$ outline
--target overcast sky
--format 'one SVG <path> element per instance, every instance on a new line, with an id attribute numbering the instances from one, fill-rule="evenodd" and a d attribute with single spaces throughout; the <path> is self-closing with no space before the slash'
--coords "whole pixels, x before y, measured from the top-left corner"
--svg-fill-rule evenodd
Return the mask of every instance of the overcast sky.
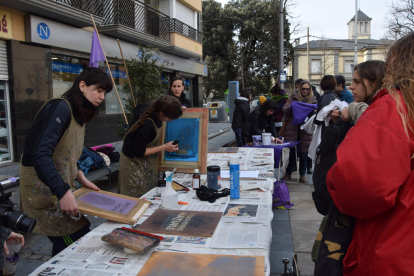
<path id="1" fill-rule="evenodd" d="M 355 0 L 289 0 L 296 2 L 296 7 L 291 9 L 291 13 L 296 17 L 295 21 L 300 21 L 300 33 L 293 36 L 293 38 L 302 36 L 306 36 L 306 28 L 309 27 L 310 31 L 310 35 L 317 36 L 323 35 L 327 38 L 344 39 L 348 39 L 348 28 L 347 23 L 352 19 L 355 14 Z M 391 0 L 358 0 L 358 4 L 362 12 L 363 12 L 372 19 L 371 24 L 371 38 L 376 39 L 384 38 L 385 30 L 386 17 L 390 9 Z M 215 0 L 225 5 L 229 0 Z M 302 38 L 300 43 L 305 43 L 307 38 Z"/>

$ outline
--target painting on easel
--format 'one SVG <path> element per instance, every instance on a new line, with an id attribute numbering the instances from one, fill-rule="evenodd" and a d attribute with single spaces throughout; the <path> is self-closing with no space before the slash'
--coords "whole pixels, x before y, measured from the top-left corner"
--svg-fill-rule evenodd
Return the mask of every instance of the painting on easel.
<path id="1" fill-rule="evenodd" d="M 159 164 L 159 170 L 162 171 L 172 170 L 177 167 L 177 172 L 188 173 L 193 173 L 195 169 L 199 169 L 200 173 L 206 173 L 207 159 L 208 120 L 208 108 L 189 108 L 184 111 L 183 116 L 176 120 L 163 124 L 161 139 L 161 144 L 176 140 L 179 140 L 179 150 L 175 152 L 171 153 L 163 151 L 160 155 Z"/>

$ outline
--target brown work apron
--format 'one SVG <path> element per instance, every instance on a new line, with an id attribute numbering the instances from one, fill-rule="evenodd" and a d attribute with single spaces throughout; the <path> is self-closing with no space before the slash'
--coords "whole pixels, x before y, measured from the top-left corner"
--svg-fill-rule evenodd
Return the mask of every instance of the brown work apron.
<path id="1" fill-rule="evenodd" d="M 121 152 L 120 161 L 119 165 L 118 188 L 118 192 L 121 194 L 133 197 L 140 197 L 156 186 L 158 171 L 158 159 L 159 155 L 158 153 L 147 156 L 130 158 L 123 154 L 122 149 Z M 161 133 L 161 126 L 159 129 L 153 120 L 149 118 L 146 120 L 151 120 L 157 132 L 156 138 L 147 144 L 147 148 L 159 146 L 159 140 Z M 125 135 L 125 137 L 131 132 L 132 126 Z M 136 125 L 139 121 L 138 122 L 133 125 Z"/>
<path id="2" fill-rule="evenodd" d="M 20 165 L 20 182 L 21 204 L 21 210 L 30 217 L 37 220 L 34 232 L 49 236 L 58 237 L 72 234 L 90 223 L 83 215 L 80 220 L 76 221 L 72 219 L 67 215 L 62 214 L 59 207 L 59 202 L 56 196 L 53 194 L 48 186 L 41 182 L 36 173 L 34 167 L 28 167 Z M 71 121 L 56 147 L 52 156 L 53 162 L 56 169 L 64 182 L 69 184 L 73 192 L 76 189 L 74 181 L 78 173 L 77 163 L 82 153 L 84 143 L 85 127 L 78 124 L 75 119 L 69 102 L 62 98 L 48 100 L 63 100 L 67 102 L 71 112 Z"/>

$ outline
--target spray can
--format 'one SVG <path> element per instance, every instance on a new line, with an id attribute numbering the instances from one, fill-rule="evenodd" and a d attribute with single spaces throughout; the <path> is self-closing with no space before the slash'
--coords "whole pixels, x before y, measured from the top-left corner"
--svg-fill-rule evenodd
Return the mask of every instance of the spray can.
<path id="1" fill-rule="evenodd" d="M 166 187 L 164 191 L 163 191 L 161 195 L 162 207 L 166 209 L 170 209 L 174 208 L 178 206 L 178 202 L 177 193 L 172 187 L 172 177 L 173 173 L 168 171 L 165 172 L 166 176 Z"/>
<path id="2" fill-rule="evenodd" d="M 239 157 L 237 156 L 231 156 L 230 159 L 230 198 L 233 199 L 239 199 L 240 197 L 240 174 L 239 161 Z"/>

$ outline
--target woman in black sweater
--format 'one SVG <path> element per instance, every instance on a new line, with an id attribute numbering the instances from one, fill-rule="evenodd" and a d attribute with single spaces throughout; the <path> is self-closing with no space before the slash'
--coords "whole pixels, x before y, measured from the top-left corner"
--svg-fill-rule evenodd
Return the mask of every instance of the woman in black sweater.
<path id="1" fill-rule="evenodd" d="M 273 136 L 272 142 L 282 143 L 281 139 L 277 138 L 277 134 L 275 126 L 272 117 L 274 109 L 276 109 L 277 105 L 275 101 L 269 99 L 262 104 L 259 109 L 253 111 L 249 114 L 245 123 L 242 129 L 242 139 L 245 144 L 254 142 L 253 141 L 252 135 L 261 135 L 265 131 L 269 133 Z"/>
<path id="2" fill-rule="evenodd" d="M 113 86 L 111 78 L 104 72 L 97 68 L 86 68 L 77 78 L 70 89 L 60 98 L 50 99 L 39 111 L 35 118 L 27 136 L 20 168 L 20 178 L 21 210 L 30 217 L 37 220 L 34 232 L 47 235 L 53 245 L 52 252 L 53 256 L 90 231 L 88 219 L 79 213 L 77 203 L 72 192 L 76 189 L 75 178 L 82 186 L 99 191 L 97 186 L 88 180 L 77 166 L 77 162 L 81 155 L 84 144 L 85 124 L 94 118 L 97 113 L 97 107 L 104 100 L 106 93 L 111 91 Z M 79 218 L 74 220 L 70 216 Z"/>
<path id="3" fill-rule="evenodd" d="M 168 95 L 164 95 L 153 101 L 148 103 L 140 104 L 134 108 L 134 118 L 128 131 L 125 136 L 120 159 L 118 185 L 118 189 L 120 194 L 136 197 L 141 196 L 156 186 L 158 171 L 158 153 L 163 151 L 174 152 L 178 150 L 178 145 L 173 145 L 173 141 L 160 145 L 160 136 L 163 121 L 170 121 L 178 118 L 183 114 L 183 109 L 180 102 L 174 97 Z"/>

